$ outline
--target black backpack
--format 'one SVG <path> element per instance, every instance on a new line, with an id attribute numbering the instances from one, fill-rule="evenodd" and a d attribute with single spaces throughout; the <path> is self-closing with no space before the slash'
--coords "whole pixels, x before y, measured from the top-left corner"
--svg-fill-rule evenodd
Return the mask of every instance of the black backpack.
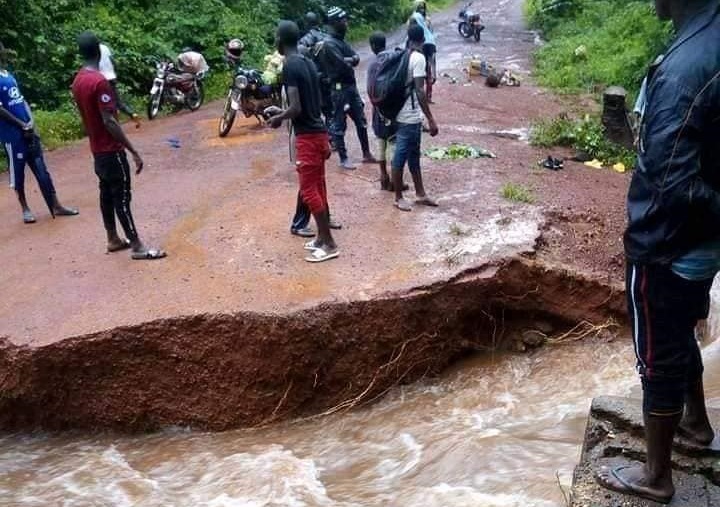
<path id="1" fill-rule="evenodd" d="M 411 51 L 402 51 L 390 50 L 380 53 L 368 71 L 367 90 L 370 101 L 379 112 L 381 116 L 388 120 L 395 120 L 413 91 L 413 83 L 408 84 L 408 70 Z"/>

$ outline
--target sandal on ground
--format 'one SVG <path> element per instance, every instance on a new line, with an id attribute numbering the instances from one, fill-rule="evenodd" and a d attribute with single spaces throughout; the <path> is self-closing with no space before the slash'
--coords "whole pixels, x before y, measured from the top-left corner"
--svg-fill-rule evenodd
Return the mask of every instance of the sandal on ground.
<path id="1" fill-rule="evenodd" d="M 315 232 L 312 228 L 308 227 L 304 227 L 304 228 L 297 229 L 293 228 L 291 230 L 291 234 L 297 236 L 304 238 L 312 238 L 316 236 Z"/>
<path id="2" fill-rule="evenodd" d="M 129 240 L 125 239 L 126 240 L 121 240 L 121 242 L 113 245 L 108 245 L 107 252 L 108 253 L 114 253 L 126 250 L 131 248 L 131 243 Z"/>
<path id="3" fill-rule="evenodd" d="M 32 212 L 28 211 L 24 211 L 22 215 L 23 215 L 23 222 L 26 224 L 32 224 L 36 223 L 36 219 L 32 213 Z"/>
<path id="4" fill-rule="evenodd" d="M 318 249 L 322 248 L 322 244 L 318 241 L 320 240 L 315 239 L 304 244 L 304 249 L 310 251 L 314 251 Z"/>
<path id="5" fill-rule="evenodd" d="M 339 253 L 337 249 L 332 251 L 328 251 L 321 247 L 314 250 L 309 257 L 306 257 L 305 261 L 312 263 L 318 263 L 327 261 L 338 257 Z"/>
<path id="6" fill-rule="evenodd" d="M 395 200 L 395 207 L 401 211 L 406 212 L 410 212 L 412 211 L 412 207 L 410 203 L 406 200 L 405 199 Z"/>
<path id="7" fill-rule="evenodd" d="M 332 230 L 342 230 L 343 228 L 342 224 L 331 219 L 330 218 L 329 224 L 329 228 Z"/>
<path id="8" fill-rule="evenodd" d="M 344 170 L 353 171 L 357 169 L 357 167 L 349 160 L 344 160 L 340 162 L 340 168 Z"/>
<path id="9" fill-rule="evenodd" d="M 419 198 L 415 200 L 416 205 L 421 205 L 431 207 L 437 207 L 439 206 L 437 202 L 430 198 L 426 196 L 425 197 Z"/>
<path id="10" fill-rule="evenodd" d="M 618 482 L 620 486 L 617 486 L 607 481 L 601 476 L 598 473 L 595 478 L 598 484 L 602 487 L 611 491 L 625 495 L 632 496 L 646 500 L 663 504 L 668 504 L 672 501 L 673 495 L 669 496 L 662 496 L 655 495 L 647 491 L 638 490 L 636 485 L 634 485 L 621 476 L 621 472 L 632 467 L 628 466 L 619 466 L 611 469 L 610 473 L 613 479 Z"/>
<path id="11" fill-rule="evenodd" d="M 131 258 L 134 260 L 155 260 L 162 259 L 167 257 L 167 253 L 162 250 L 156 249 L 148 249 L 134 252 L 133 251 Z"/>

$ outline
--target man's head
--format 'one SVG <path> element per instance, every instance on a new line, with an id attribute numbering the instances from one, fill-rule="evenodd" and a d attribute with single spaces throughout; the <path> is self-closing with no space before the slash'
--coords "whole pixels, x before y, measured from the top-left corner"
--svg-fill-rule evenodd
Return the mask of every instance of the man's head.
<path id="1" fill-rule="evenodd" d="M 320 22 L 319 18 L 317 14 L 313 12 L 308 12 L 305 16 L 305 20 L 306 28 L 309 29 L 317 28 L 320 24 Z"/>
<path id="2" fill-rule="evenodd" d="M 414 4 L 415 4 L 415 11 L 420 13 L 424 16 L 426 16 L 427 12 L 427 5 L 425 0 L 416 0 Z"/>
<path id="3" fill-rule="evenodd" d="M 348 22 L 349 20 L 347 12 L 342 9 L 338 7 L 331 7 L 328 11 L 327 16 L 328 20 L 328 24 L 332 27 L 336 34 L 340 36 L 345 36 L 347 32 L 348 28 Z"/>
<path id="4" fill-rule="evenodd" d="M 100 59 L 100 42 L 97 36 L 91 32 L 87 31 L 80 34 L 77 39 L 78 49 L 80 55 L 86 63 L 87 62 L 97 64 Z"/>
<path id="5" fill-rule="evenodd" d="M 291 21 L 283 20 L 278 25 L 276 33 L 276 44 L 278 51 L 281 55 L 285 55 L 289 49 L 297 48 L 297 46 L 300 36 L 300 32 L 297 24 Z"/>
<path id="6" fill-rule="evenodd" d="M 371 49 L 376 55 L 386 50 L 386 37 L 384 33 L 377 31 L 370 36 L 369 41 Z"/>
<path id="7" fill-rule="evenodd" d="M 408 45 L 410 49 L 421 49 L 425 41 L 424 32 L 423 28 L 416 24 L 409 26 L 408 33 Z"/>

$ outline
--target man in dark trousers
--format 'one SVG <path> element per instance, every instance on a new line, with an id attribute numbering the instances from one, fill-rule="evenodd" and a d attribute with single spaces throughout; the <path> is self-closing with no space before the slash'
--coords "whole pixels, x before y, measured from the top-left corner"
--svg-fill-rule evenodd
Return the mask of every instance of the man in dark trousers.
<path id="1" fill-rule="evenodd" d="M 167 255 L 164 251 L 146 247 L 139 238 L 130 208 L 131 196 L 131 172 L 125 150 L 129 151 L 133 157 L 136 167 L 136 175 L 143 171 L 143 161 L 123 131 L 118 121 L 115 97 L 111 86 L 99 70 L 99 63 L 101 56 L 99 39 L 91 32 L 84 32 L 78 38 L 79 53 L 84 62 L 82 69 L 78 72 L 72 85 L 72 92 L 80 112 L 94 157 L 96 174 L 99 179 L 100 193 L 100 205 L 108 240 L 107 251 L 112 252 L 131 249 L 133 259 L 140 260 L 160 259 Z M 120 239 L 116 227 L 116 216 L 124 231 L 127 239 Z"/>
<path id="2" fill-rule="evenodd" d="M 294 22 L 282 21 L 277 28 L 277 42 L 278 50 L 285 58 L 283 70 L 283 84 L 286 90 L 289 104 L 287 110 L 279 111 L 267 121 L 272 128 L 278 128 L 287 120 L 292 121 L 296 136 L 296 163 L 302 199 L 309 206 L 318 227 L 318 235 L 316 239 L 307 243 L 305 247 L 310 253 L 306 260 L 314 263 L 323 262 L 338 257 L 339 251 L 331 233 L 325 174 L 325 164 L 331 153 L 328 141 L 328 134 L 321 115 L 322 100 L 317 69 L 312 61 L 298 53 L 299 29 Z"/>
<path id="3" fill-rule="evenodd" d="M 22 210 L 23 221 L 27 224 L 35 223 L 36 219 L 27 202 L 25 190 L 25 168 L 27 164 L 35 176 L 44 198 L 53 216 L 70 216 L 79 214 L 77 209 L 64 207 L 58 200 L 53 182 L 45 163 L 40 139 L 36 132 L 30 107 L 23 95 L 16 78 L 7 69 L 7 61 L 11 52 L 0 43 L 0 142 L 7 156 L 10 185 L 15 191 Z"/>
<path id="4" fill-rule="evenodd" d="M 720 122 L 720 11 L 718 0 L 655 0 L 656 12 L 661 19 L 673 21 L 677 36 L 667 52 L 650 67 L 647 80 L 647 101 L 640 129 L 637 169 L 633 175 L 628 198 L 628 226 L 625 236 L 627 263 L 627 292 L 638 368 L 643 388 L 643 409 L 647 450 L 645 463 L 628 464 L 599 472 L 596 478 L 601 485 L 614 491 L 668 504 L 675 494 L 671 457 L 674 437 L 677 433 L 699 446 L 709 446 L 716 436 L 709 421 L 705 403 L 702 356 L 694 333 L 696 323 L 708 315 L 711 286 L 720 266 Z"/>
<path id="5" fill-rule="evenodd" d="M 358 66 L 360 59 L 358 55 L 345 40 L 348 28 L 348 14 L 339 7 L 333 7 L 327 12 L 329 31 L 329 36 L 325 42 L 320 56 L 323 69 L 327 71 L 332 91 L 333 118 L 331 129 L 334 145 L 339 155 L 341 167 L 348 170 L 357 169 L 349 160 L 345 141 L 345 134 L 347 127 L 347 115 L 351 118 L 355 124 L 363 155 L 363 163 L 378 163 L 370 151 L 366 117 L 363 102 L 358 91 L 354 68 Z"/>

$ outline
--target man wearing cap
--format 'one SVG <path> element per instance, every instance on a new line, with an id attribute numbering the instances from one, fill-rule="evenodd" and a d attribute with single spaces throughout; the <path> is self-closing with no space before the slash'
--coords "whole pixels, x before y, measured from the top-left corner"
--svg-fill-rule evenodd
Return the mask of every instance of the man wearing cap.
<path id="1" fill-rule="evenodd" d="M 58 200 L 53 182 L 45 163 L 40 139 L 36 132 L 29 104 L 25 101 L 16 79 L 6 68 L 8 58 L 11 53 L 0 42 L 0 140 L 8 157 L 10 186 L 15 189 L 22 211 L 23 221 L 28 224 L 36 222 L 35 218 L 27 203 L 24 185 L 25 166 L 27 163 L 37 180 L 42 194 L 53 216 L 71 216 L 79 214 L 77 209 L 64 207 Z"/>
<path id="2" fill-rule="evenodd" d="M 348 170 L 354 170 L 355 166 L 349 160 L 344 138 L 347 127 L 347 118 L 348 114 L 355 124 L 363 155 L 363 163 L 378 163 L 370 151 L 367 120 L 365 115 L 364 104 L 359 93 L 354 69 L 358 66 L 360 59 L 358 55 L 345 40 L 348 28 L 348 14 L 339 7 L 333 7 L 327 12 L 329 31 L 329 35 L 324 44 L 320 59 L 322 68 L 327 71 L 332 91 L 333 118 L 331 129 L 334 145 L 340 158 L 341 167 Z"/>
<path id="3" fill-rule="evenodd" d="M 131 173 L 125 150 L 132 154 L 136 167 L 136 174 L 140 174 L 143 168 L 143 161 L 123 131 L 117 119 L 117 108 L 112 88 L 98 68 L 101 57 L 100 42 L 96 36 L 89 32 L 83 32 L 78 38 L 79 52 L 84 61 L 83 67 L 77 74 L 72 85 L 72 92 L 80 112 L 94 158 L 96 174 L 99 180 L 100 194 L 100 205 L 108 242 L 107 247 L 108 253 L 131 249 L 131 258 L 138 260 L 149 260 L 164 258 L 167 254 L 163 250 L 147 248 L 140 240 L 130 208 L 131 196 Z M 116 227 L 116 216 L 125 233 L 126 239 L 120 239 Z"/>

